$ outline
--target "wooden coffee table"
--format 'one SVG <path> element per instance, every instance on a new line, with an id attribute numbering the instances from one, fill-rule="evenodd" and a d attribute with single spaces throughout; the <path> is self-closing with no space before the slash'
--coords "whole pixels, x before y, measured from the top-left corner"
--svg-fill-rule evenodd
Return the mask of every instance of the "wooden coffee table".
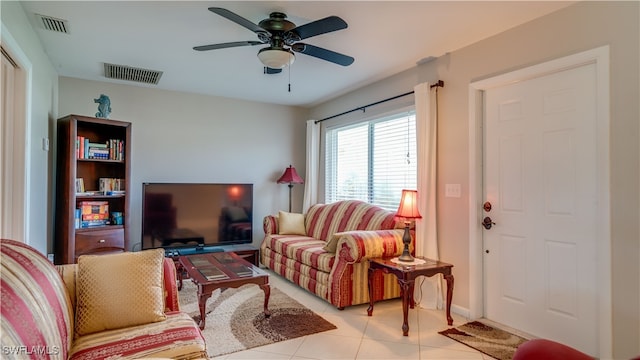
<path id="1" fill-rule="evenodd" d="M 367 310 L 368 316 L 372 316 L 375 301 L 373 291 L 373 283 L 374 275 L 376 271 L 393 274 L 397 277 L 401 290 L 403 310 L 403 323 L 402 328 L 404 336 L 408 336 L 409 327 L 408 324 L 408 309 L 414 307 L 414 298 L 413 298 L 415 279 L 420 276 L 430 277 L 439 273 L 443 275 L 447 283 L 446 310 L 446 316 L 448 325 L 453 325 L 453 320 L 450 311 L 454 282 L 454 278 L 451 272 L 453 265 L 446 263 L 421 257 L 417 257 L 425 262 L 421 264 L 411 265 L 393 262 L 391 258 L 375 258 L 369 260 L 368 280 L 369 288 L 370 305 Z"/>
<path id="2" fill-rule="evenodd" d="M 232 252 L 217 252 L 213 253 L 180 256 L 179 261 L 182 267 L 197 286 L 198 301 L 201 318 L 199 324 L 200 329 L 204 329 L 206 317 L 206 302 L 211 296 L 214 290 L 221 288 L 237 288 L 246 284 L 256 284 L 263 290 L 265 295 L 264 304 L 264 314 L 268 318 L 271 314 L 268 308 L 268 304 L 270 293 L 270 288 L 268 274 L 245 260 L 238 255 Z M 180 277 L 179 282 L 183 281 Z"/>

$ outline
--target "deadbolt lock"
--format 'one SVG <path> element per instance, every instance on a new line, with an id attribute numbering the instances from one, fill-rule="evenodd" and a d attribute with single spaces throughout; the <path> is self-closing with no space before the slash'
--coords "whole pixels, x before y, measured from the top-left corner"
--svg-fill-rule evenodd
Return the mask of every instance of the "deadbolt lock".
<path id="1" fill-rule="evenodd" d="M 482 224 L 483 225 L 485 229 L 489 230 L 494 225 L 496 225 L 496 223 L 492 221 L 492 219 L 488 216 L 484 218 Z"/>

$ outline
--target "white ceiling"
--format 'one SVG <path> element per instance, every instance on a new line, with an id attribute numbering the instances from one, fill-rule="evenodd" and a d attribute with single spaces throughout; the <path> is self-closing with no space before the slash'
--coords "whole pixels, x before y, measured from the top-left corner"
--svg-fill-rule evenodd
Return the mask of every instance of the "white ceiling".
<path id="1" fill-rule="evenodd" d="M 312 106 L 415 66 L 417 61 L 429 57 L 437 57 L 564 7 L 572 3 L 561 1 L 406 1 L 166 1 L 23 1 L 23 6 L 49 57 L 61 76 L 111 82 L 288 105 Z M 209 6 L 223 7 L 257 24 L 274 11 L 284 12 L 298 26 L 331 15 L 339 16 L 349 24 L 347 29 L 309 38 L 303 42 L 355 57 L 353 65 L 344 67 L 302 54 L 296 54 L 296 60 L 290 69 L 276 75 L 265 75 L 256 54 L 262 46 L 249 46 L 199 52 L 192 50 L 193 46 L 235 41 L 258 40 L 253 32 L 207 10 Z M 104 78 L 103 67 L 104 62 L 161 71 L 163 75 L 157 86 Z M 34 14 L 46 15 L 68 21 L 70 35 L 45 30 Z M 291 92 L 286 91 L 290 82 Z"/>

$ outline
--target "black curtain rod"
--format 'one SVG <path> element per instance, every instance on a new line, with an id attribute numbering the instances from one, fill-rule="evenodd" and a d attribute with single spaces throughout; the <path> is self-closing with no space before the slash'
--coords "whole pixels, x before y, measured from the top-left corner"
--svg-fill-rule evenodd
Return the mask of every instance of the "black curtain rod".
<path id="1" fill-rule="evenodd" d="M 327 120 L 331 119 L 353 112 L 360 110 L 364 112 L 366 108 L 403 97 L 414 93 L 414 90 L 409 92 L 392 97 L 372 103 L 343 112 L 338 114 L 315 121 L 316 124 Z M 430 88 L 439 87 L 444 87 L 444 83 L 442 80 L 438 80 L 436 83 L 431 85 Z"/>

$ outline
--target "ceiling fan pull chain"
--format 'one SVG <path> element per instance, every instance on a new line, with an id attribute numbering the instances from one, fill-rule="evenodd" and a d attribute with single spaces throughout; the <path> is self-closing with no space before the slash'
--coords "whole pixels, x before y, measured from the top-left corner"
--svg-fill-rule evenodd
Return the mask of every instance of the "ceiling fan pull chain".
<path id="1" fill-rule="evenodd" d="M 288 68 L 288 92 L 291 92 L 291 85 L 290 81 L 291 69 L 291 65 L 289 65 Z"/>

